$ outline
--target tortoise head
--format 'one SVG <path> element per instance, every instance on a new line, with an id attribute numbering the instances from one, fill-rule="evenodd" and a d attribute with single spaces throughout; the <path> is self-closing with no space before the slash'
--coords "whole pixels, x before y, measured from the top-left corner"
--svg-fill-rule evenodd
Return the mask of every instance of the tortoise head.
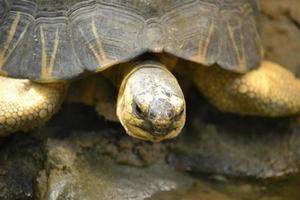
<path id="1" fill-rule="evenodd" d="M 131 70 L 123 80 L 119 92 L 117 106 L 117 115 L 120 121 L 129 135 L 140 139 L 154 141 L 159 141 L 172 138 L 178 135 L 183 127 L 185 122 L 186 114 L 185 101 L 183 93 L 175 77 L 164 67 L 156 63 L 146 62 L 137 65 Z"/>

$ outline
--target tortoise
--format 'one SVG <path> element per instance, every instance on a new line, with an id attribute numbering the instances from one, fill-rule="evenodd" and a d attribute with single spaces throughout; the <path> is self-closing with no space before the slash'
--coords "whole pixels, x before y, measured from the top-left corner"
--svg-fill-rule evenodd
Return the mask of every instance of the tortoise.
<path id="1" fill-rule="evenodd" d="M 263 60 L 263 50 L 261 42 L 259 21 L 260 13 L 257 0 L 124 0 L 17 0 L 0 0 L 0 135 L 4 136 L 19 130 L 26 130 L 43 124 L 59 109 L 70 83 L 81 78 L 88 79 L 92 75 L 110 80 L 112 84 L 96 81 L 96 92 L 99 97 L 96 104 L 104 106 L 108 112 L 100 113 L 112 120 L 116 116 L 129 135 L 145 140 L 159 141 L 177 136 L 183 127 L 186 119 L 186 104 L 182 90 L 174 74 L 184 75 L 193 81 L 202 93 L 221 111 L 237 113 L 243 115 L 274 117 L 298 114 L 300 109 L 300 84 L 293 74 L 278 64 Z M 114 88 L 118 90 L 117 98 L 111 100 L 106 92 Z M 94 91 L 89 86 L 83 92 Z M 116 104 L 116 111 L 110 106 Z M 88 81 L 87 86 L 93 85 Z"/>

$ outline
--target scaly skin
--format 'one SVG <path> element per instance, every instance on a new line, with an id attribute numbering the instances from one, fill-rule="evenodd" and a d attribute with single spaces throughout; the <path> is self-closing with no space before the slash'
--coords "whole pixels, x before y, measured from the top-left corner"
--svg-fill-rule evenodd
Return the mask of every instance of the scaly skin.
<path id="1" fill-rule="evenodd" d="M 217 67 L 197 67 L 193 77 L 196 84 L 200 90 L 211 102 L 213 104 L 221 110 L 227 112 L 238 113 L 244 115 L 275 117 L 286 116 L 300 113 L 300 82 L 291 72 L 280 66 L 271 62 L 265 61 L 260 67 L 245 74 L 237 74 L 223 70 Z"/>
<path id="2" fill-rule="evenodd" d="M 65 83 L 55 83 L 51 84 L 39 83 L 35 83 L 31 81 L 22 79 L 16 79 L 4 77 L 0 77 L 0 136 L 4 136 L 12 132 L 20 130 L 27 130 L 33 128 L 42 124 L 48 120 L 58 109 L 63 99 L 66 87 Z"/>

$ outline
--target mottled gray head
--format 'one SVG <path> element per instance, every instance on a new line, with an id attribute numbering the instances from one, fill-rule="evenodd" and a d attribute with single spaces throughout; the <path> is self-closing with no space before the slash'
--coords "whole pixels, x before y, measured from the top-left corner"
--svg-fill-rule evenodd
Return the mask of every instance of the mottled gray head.
<path id="1" fill-rule="evenodd" d="M 145 140 L 158 141 L 175 137 L 179 134 L 185 123 L 185 102 L 183 93 L 175 77 L 164 67 L 155 63 L 142 63 L 142 64 L 135 66 L 131 72 L 124 78 L 119 92 L 117 110 L 117 114 L 122 124 L 129 135 Z"/>

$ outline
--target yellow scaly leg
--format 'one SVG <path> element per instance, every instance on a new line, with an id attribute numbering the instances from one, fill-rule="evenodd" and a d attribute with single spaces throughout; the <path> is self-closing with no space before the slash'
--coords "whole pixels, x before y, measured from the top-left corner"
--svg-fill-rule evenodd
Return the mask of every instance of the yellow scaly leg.
<path id="1" fill-rule="evenodd" d="M 63 99 L 66 88 L 66 85 L 63 83 L 49 83 L 45 84 L 32 82 L 32 81 L 24 79 L 16 79 L 5 77 L 0 77 L 0 136 L 4 136 L 8 134 L 19 130 L 23 130 L 25 131 L 40 125 L 47 121 L 58 109 Z"/>
<path id="2" fill-rule="evenodd" d="M 300 113 L 300 81 L 289 71 L 275 63 L 264 61 L 260 67 L 245 74 L 237 74 L 215 67 L 198 67 L 193 76 L 195 82 L 198 87 L 209 99 L 212 103 L 221 110 L 227 112 L 238 113 L 243 115 L 264 116 L 273 117 L 286 116 Z"/>

